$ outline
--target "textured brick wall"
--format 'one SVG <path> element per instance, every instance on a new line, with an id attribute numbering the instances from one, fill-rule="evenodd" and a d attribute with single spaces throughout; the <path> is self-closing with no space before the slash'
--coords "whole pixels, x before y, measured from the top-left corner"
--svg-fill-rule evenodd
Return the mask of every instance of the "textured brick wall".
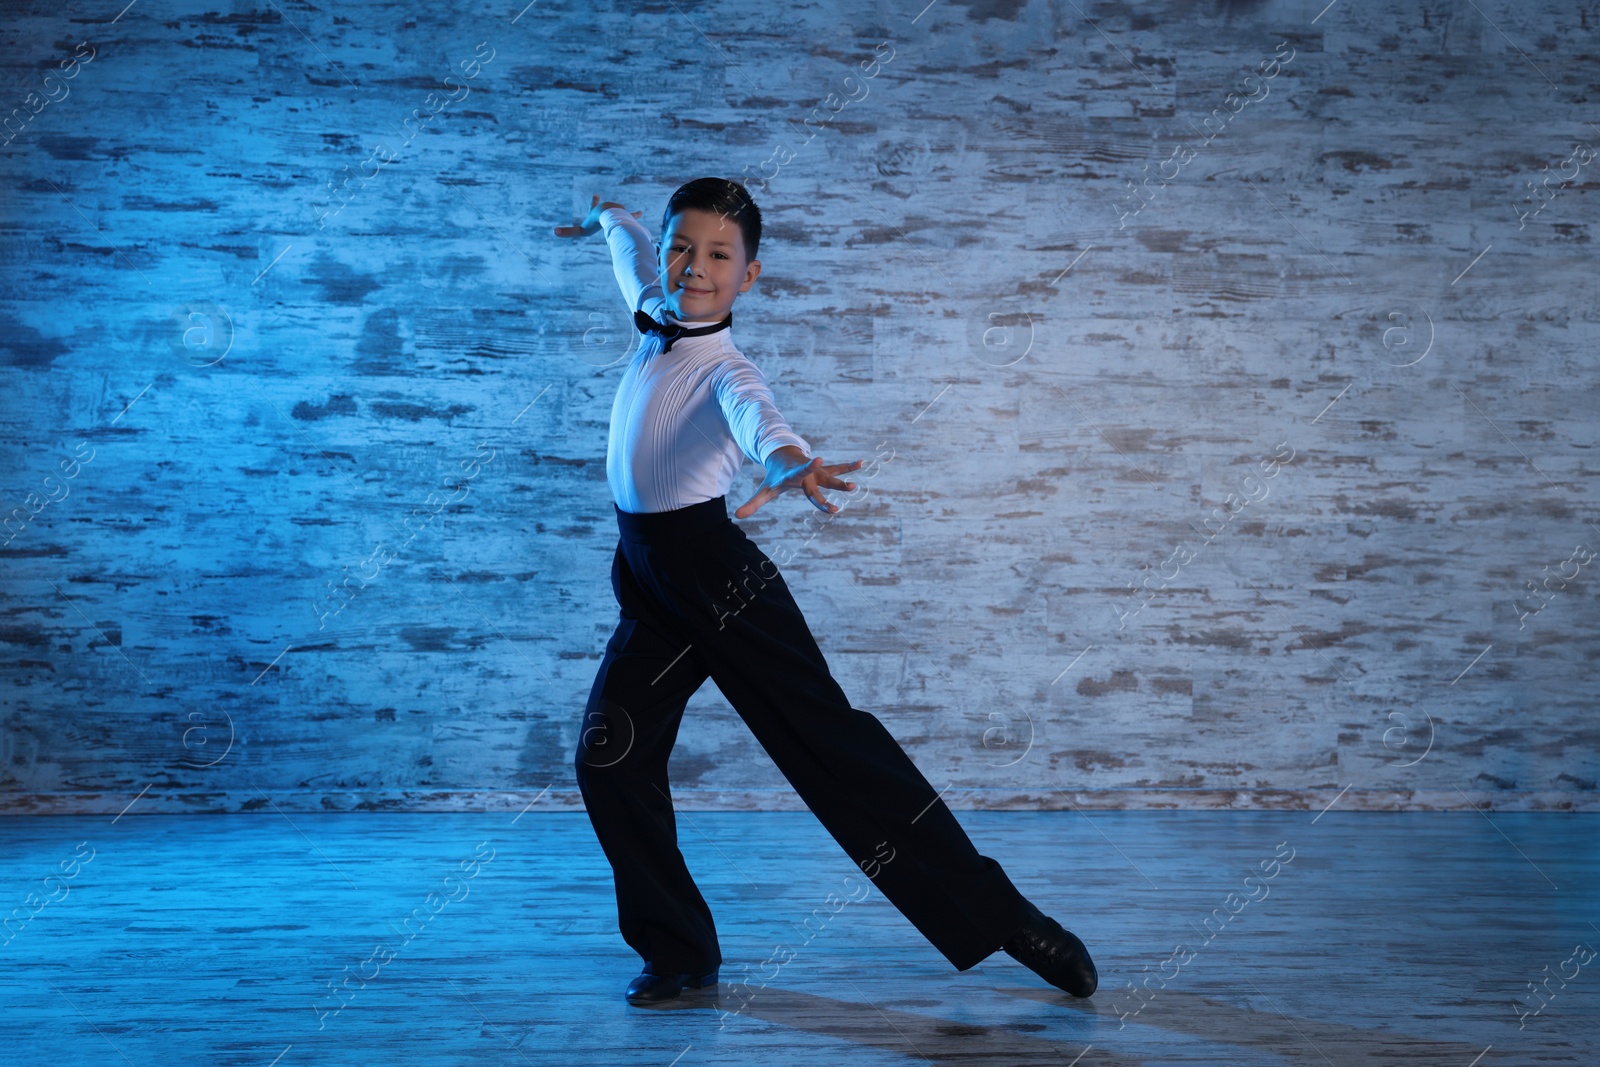
<path id="1" fill-rule="evenodd" d="M 607 576 L 616 535 L 603 470 L 610 399 L 633 339 L 601 242 L 552 238 L 597 192 L 642 210 L 653 231 L 669 191 L 699 174 L 744 175 L 768 217 L 760 282 L 737 306 L 739 343 L 765 369 L 788 416 L 828 460 L 875 459 L 842 515 L 819 525 L 795 497 L 768 506 L 744 526 L 781 563 L 845 691 L 889 726 L 954 806 L 1586 807 L 1596 805 L 1597 740 L 1596 221 L 1600 28 L 1589 6 L 1547 2 L 1166 4 L 988 3 L 632 6 L 141 3 L 124 10 L 11 4 L 4 29 L 3 436 L 0 807 L 18 810 L 202 810 L 570 804 L 579 714 L 615 612 Z M 792 805 L 787 786 L 710 684 L 691 703 L 673 770 L 683 805 Z"/>

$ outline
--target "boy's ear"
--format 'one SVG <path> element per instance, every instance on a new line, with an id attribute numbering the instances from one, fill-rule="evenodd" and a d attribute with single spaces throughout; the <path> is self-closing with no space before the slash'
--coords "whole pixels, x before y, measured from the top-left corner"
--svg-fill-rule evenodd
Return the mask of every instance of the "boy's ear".
<path id="1" fill-rule="evenodd" d="M 739 291 L 743 292 L 747 291 L 759 276 L 761 269 L 761 264 L 759 260 L 751 260 L 747 267 L 745 279 L 741 285 Z"/>

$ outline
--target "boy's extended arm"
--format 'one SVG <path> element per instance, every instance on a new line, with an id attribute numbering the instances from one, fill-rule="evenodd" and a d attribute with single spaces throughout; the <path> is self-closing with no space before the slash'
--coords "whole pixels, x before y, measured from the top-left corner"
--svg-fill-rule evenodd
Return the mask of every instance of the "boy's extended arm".
<path id="1" fill-rule="evenodd" d="M 741 356 L 718 363 L 711 372 L 710 384 L 730 434 L 748 458 L 763 463 L 778 446 L 790 446 L 809 456 L 811 446 L 787 421 L 777 406 L 773 393 L 762 372 L 753 362 Z"/>
<path id="2" fill-rule="evenodd" d="M 826 500 L 819 489 L 826 487 L 854 491 L 854 484 L 840 480 L 837 475 L 862 467 L 862 461 L 831 466 L 811 457 L 809 444 L 788 423 L 779 410 L 764 376 L 756 365 L 742 357 L 719 365 L 711 382 L 730 432 L 748 457 L 764 463 L 765 477 L 754 495 L 734 512 L 736 518 L 746 518 L 772 499 L 789 489 L 800 489 L 814 506 L 833 515 L 840 509 Z"/>

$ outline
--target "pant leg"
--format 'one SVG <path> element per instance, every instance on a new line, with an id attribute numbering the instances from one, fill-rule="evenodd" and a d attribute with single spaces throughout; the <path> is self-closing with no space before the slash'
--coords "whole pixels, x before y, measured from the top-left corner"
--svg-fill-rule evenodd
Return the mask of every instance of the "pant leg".
<path id="1" fill-rule="evenodd" d="M 655 581 L 676 574 L 665 595 L 680 608 L 685 637 L 695 643 L 714 682 L 827 830 L 897 908 L 958 969 L 967 970 L 994 952 L 1023 925 L 1025 900 L 995 860 L 981 855 L 935 790 L 875 715 L 852 708 L 838 685 L 776 565 L 733 523 L 696 545 L 691 557 L 646 564 Z"/>
<path id="2" fill-rule="evenodd" d="M 612 581 L 622 615 L 606 649 L 588 698 L 574 766 L 590 821 L 613 870 L 620 933 L 654 973 L 708 973 L 722 963 L 713 917 L 687 868 L 678 846 L 667 768 L 686 702 L 708 676 L 700 654 L 667 627 L 642 596 L 619 546 L 613 564 Z"/>

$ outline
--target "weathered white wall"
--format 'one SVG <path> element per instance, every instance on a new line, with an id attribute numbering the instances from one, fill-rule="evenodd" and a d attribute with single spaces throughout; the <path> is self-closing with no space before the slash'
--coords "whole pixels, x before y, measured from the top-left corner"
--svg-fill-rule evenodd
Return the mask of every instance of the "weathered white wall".
<path id="1" fill-rule="evenodd" d="M 765 368 L 789 417 L 829 460 L 882 458 L 840 516 L 819 528 L 796 497 L 769 506 L 744 526 L 784 568 L 845 691 L 883 719 L 954 806 L 1597 807 L 1597 611 L 1595 265 L 1600 30 L 1589 6 L 1550 2 L 1165 4 L 988 3 L 591 5 L 179 4 L 145 0 L 121 13 L 14 4 L 0 33 L 12 140 L 0 152 L 6 194 L 0 348 L 5 448 L 0 809 L 223 810 L 576 803 L 569 764 L 585 696 L 615 614 L 607 574 L 616 536 L 603 471 L 608 409 L 632 336 L 601 242 L 552 238 L 598 192 L 658 218 L 673 187 L 703 173 L 747 177 L 768 220 L 758 286 L 736 306 L 739 343 Z M 714 688 L 692 701 L 673 769 L 682 805 L 791 805 L 792 794 Z M 334 616 L 327 588 L 359 573 L 371 580 Z"/>

